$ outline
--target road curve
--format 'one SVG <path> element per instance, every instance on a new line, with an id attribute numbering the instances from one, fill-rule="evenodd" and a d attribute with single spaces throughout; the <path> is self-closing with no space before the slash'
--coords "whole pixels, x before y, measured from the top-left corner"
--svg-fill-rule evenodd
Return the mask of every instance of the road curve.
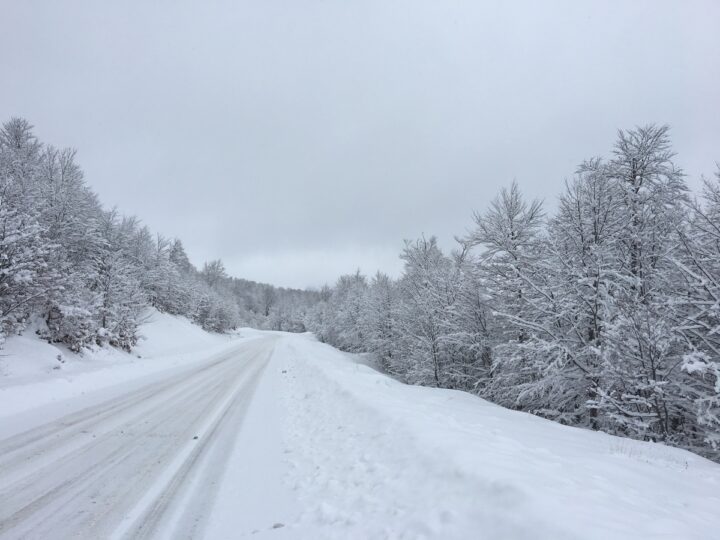
<path id="1" fill-rule="evenodd" d="M 275 336 L 245 343 L 179 374 L 174 374 L 128 393 L 0 441 L 0 539 L 119 538 L 197 538 L 202 536 L 203 527 L 247 406 L 275 346 Z"/>

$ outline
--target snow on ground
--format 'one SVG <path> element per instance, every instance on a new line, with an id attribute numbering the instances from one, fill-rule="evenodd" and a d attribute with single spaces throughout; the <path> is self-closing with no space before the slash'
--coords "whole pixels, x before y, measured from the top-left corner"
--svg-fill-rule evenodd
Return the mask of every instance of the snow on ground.
<path id="1" fill-rule="evenodd" d="M 0 353 L 0 419 L 43 406 L 64 401 L 126 382 L 144 381 L 147 376 L 203 360 L 244 339 L 252 339 L 260 335 L 253 329 L 243 329 L 232 335 L 210 334 L 185 318 L 149 310 L 141 327 L 141 341 L 131 354 L 111 347 L 98 347 L 75 354 L 62 345 L 50 344 L 38 338 L 31 327 L 21 335 L 7 338 Z"/>
<path id="2" fill-rule="evenodd" d="M 82 448 L 86 456 L 62 453 L 54 442 L 46 451 L 70 461 L 100 461 L 86 481 L 89 486 L 105 486 L 103 478 L 117 474 L 124 462 L 106 462 L 92 447 L 112 449 L 116 436 L 137 466 L 160 472 L 132 489 L 140 494 L 135 511 L 122 520 L 118 533 L 131 531 L 132 520 L 149 512 L 155 492 L 162 492 L 169 514 L 155 516 L 154 538 L 175 538 L 184 534 L 212 539 L 468 539 L 636 539 L 713 540 L 720 537 L 720 466 L 681 450 L 563 426 L 532 416 L 503 409 L 466 393 L 402 385 L 367 366 L 365 358 L 343 354 L 309 336 L 244 330 L 234 337 L 207 334 L 185 320 L 155 313 L 143 329 L 147 337 L 134 356 L 104 348 L 79 358 L 29 335 L 8 339 L 2 360 L 4 376 L 0 376 L 0 440 L 53 421 L 65 438 L 65 449 Z M 199 416 L 200 398 L 226 411 L 226 403 L 235 403 L 206 446 L 197 445 L 185 431 L 199 429 L 184 418 L 207 423 L 220 416 Z M 168 437 L 159 439 L 145 427 L 114 433 L 130 413 L 147 409 L 147 420 L 170 418 L 165 430 L 183 444 L 174 451 Z M 119 488 L 116 502 L 112 489 L 104 489 L 109 519 L 130 503 Z M 168 491 L 161 480 L 187 468 L 188 483 Z M 94 438 L 68 420 L 78 413 L 92 428 Z M 162 443 L 170 460 L 164 465 L 149 442 Z M 77 503 L 77 520 L 98 508 Z M 224 387 L 234 402 L 205 388 Z M 117 403 L 126 408 L 115 415 L 106 403 Z M 95 497 L 79 488 L 77 501 Z M 56 370 L 57 354 L 64 354 L 65 362 Z M 105 411 L 97 418 L 87 416 L 94 410 Z M 111 531 L 114 523 L 97 521 Z M 167 498 L 181 492 L 182 501 Z M 159 405 L 172 402 L 171 410 Z"/>
<path id="3" fill-rule="evenodd" d="M 143 384 L 132 389 L 121 383 L 122 392 L 108 399 L 108 394 L 116 393 L 117 387 L 102 390 L 103 400 L 93 404 L 95 392 L 81 397 L 82 406 L 78 411 L 49 420 L 46 414 L 38 426 L 25 424 L 25 430 L 10 437 L 3 436 L 7 422 L 0 421 L 0 538 L 86 538 L 90 539 L 199 538 L 214 500 L 215 488 L 223 476 L 248 405 L 274 348 L 275 336 L 235 343 L 223 352 L 196 363 L 165 371 L 159 379 L 143 377 Z"/>
<path id="4" fill-rule="evenodd" d="M 296 500 L 284 519 L 274 514 L 273 519 L 285 525 L 280 529 L 259 531 L 273 539 L 280 530 L 285 538 L 498 539 L 713 539 L 720 538 L 720 466 L 690 453 L 656 444 L 639 442 L 560 425 L 527 414 L 509 411 L 465 393 L 403 385 L 308 337 L 289 336 L 279 342 L 265 377 L 277 377 L 275 393 L 280 397 L 283 427 L 283 461 L 285 484 Z"/>
<path id="5" fill-rule="evenodd" d="M 140 329 L 141 338 L 140 342 L 133 352 L 142 357 L 165 357 L 171 355 L 199 353 L 213 347 L 227 343 L 231 336 L 211 333 L 204 330 L 199 326 L 190 322 L 187 318 L 160 313 L 153 309 L 145 318 L 145 322 Z"/>

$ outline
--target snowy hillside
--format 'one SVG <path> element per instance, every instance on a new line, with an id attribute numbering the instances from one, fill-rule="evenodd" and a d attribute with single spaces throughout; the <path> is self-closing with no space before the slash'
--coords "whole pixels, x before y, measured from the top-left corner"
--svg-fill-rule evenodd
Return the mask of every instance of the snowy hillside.
<path id="1" fill-rule="evenodd" d="M 109 346 L 83 350 L 82 354 L 75 354 L 62 345 L 49 344 L 39 338 L 30 327 L 21 335 L 8 337 L 0 353 L 0 400 L 4 404 L 0 409 L 0 417 L 48 403 L 77 396 L 90 390 L 97 390 L 156 372 L 201 360 L 214 351 L 223 349 L 243 335 L 254 332 L 250 329 L 235 335 L 221 335 L 207 332 L 183 317 L 160 313 L 150 308 L 144 315 L 140 333 L 143 338 L 131 354 Z"/>
<path id="2" fill-rule="evenodd" d="M 94 352 L 93 359 L 68 356 L 61 368 L 52 370 L 58 350 L 30 336 L 9 339 L 0 391 L 0 521 L 0 538 L 40 535 L 125 538 L 411 539 L 666 539 L 713 540 L 720 529 L 720 466 L 686 451 L 564 426 L 526 414 L 510 411 L 462 392 L 403 385 L 365 366 L 361 359 L 317 342 L 312 336 L 244 330 L 231 338 L 208 334 L 182 319 L 156 313 L 142 330 L 148 338 L 139 349 L 140 357 L 117 352 Z M 28 366 L 23 372 L 17 365 L 22 354 Z"/>
<path id="3" fill-rule="evenodd" d="M 150 307 L 143 316 L 144 323 L 140 328 L 141 341 L 130 354 L 111 347 L 97 347 L 93 349 L 84 349 L 82 354 L 75 354 L 62 345 L 49 344 L 37 337 L 32 326 L 18 335 L 7 337 L 0 354 L 0 386 L 20 383 L 25 376 L 29 380 L 35 381 L 44 374 L 73 374 L 105 367 L 109 364 L 128 362 L 140 357 L 166 356 L 173 353 L 192 352 L 227 341 L 227 336 L 205 332 L 198 326 L 183 317 L 164 314 Z"/>

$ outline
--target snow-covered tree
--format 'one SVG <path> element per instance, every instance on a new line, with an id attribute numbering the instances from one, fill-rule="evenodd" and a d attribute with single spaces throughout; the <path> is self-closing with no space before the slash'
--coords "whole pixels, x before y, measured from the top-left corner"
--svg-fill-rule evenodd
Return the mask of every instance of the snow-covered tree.
<path id="1" fill-rule="evenodd" d="M 9 207 L 4 199 L 0 196 L 0 332 L 5 335 L 23 329 L 34 310 L 38 309 L 46 298 L 57 291 L 59 276 L 48 263 L 51 258 L 53 246 L 43 238 L 41 228 L 33 218 Z"/>
<path id="2" fill-rule="evenodd" d="M 391 373 L 395 371 L 395 363 L 399 353 L 396 349 L 398 308 L 397 287 L 386 274 L 379 272 L 372 279 L 366 292 L 364 307 L 361 318 L 361 322 L 365 343 L 365 349 L 375 355 L 381 367 Z"/>
<path id="3" fill-rule="evenodd" d="M 673 331 L 672 308 L 678 288 L 677 270 L 672 257 L 678 246 L 678 234 L 685 226 L 687 193 L 683 173 L 674 165 L 667 126 L 651 126 L 628 131 L 620 131 L 613 158 L 607 165 L 606 173 L 621 196 L 617 206 L 620 224 L 614 269 L 619 277 L 615 301 L 617 316 L 606 324 L 606 351 L 601 384 L 601 395 L 597 404 L 611 424 L 610 428 L 635 437 L 663 440 L 673 442 L 689 414 L 684 392 L 681 370 L 683 347 L 677 333 Z"/>
<path id="4" fill-rule="evenodd" d="M 503 318 L 503 323 L 499 325 L 492 370 L 492 386 L 489 390 L 494 399 L 507 406 L 518 407 L 523 385 L 536 379 L 538 370 L 533 358 L 529 358 L 525 346 L 535 325 L 539 324 L 537 310 L 528 311 L 528 306 L 534 302 L 539 293 L 534 281 L 540 278 L 536 275 L 542 243 L 540 237 L 543 213 L 540 201 L 525 201 L 516 182 L 512 182 L 510 189 L 503 189 L 484 214 L 475 214 L 475 229 L 465 241 L 471 246 L 479 246 L 482 250 L 479 261 L 490 296 L 488 303 L 495 317 Z"/>
<path id="5" fill-rule="evenodd" d="M 453 329 L 449 323 L 453 307 L 460 293 L 461 273 L 452 258 L 442 254 L 435 237 L 423 238 L 407 243 L 400 257 L 405 263 L 404 273 L 398 284 L 400 299 L 398 322 L 398 330 L 404 376 L 409 381 L 443 387 L 453 386 L 453 374 L 456 369 L 452 337 Z"/>
<path id="6" fill-rule="evenodd" d="M 720 168 L 713 179 L 705 179 L 702 202 L 692 201 L 689 205 L 691 212 L 690 227 L 679 232 L 681 247 L 673 261 L 681 277 L 682 290 L 673 303 L 675 323 L 685 345 L 685 355 L 683 359 L 682 370 L 687 376 L 684 387 L 688 398 L 693 402 L 697 426 L 693 433 L 693 445 L 709 444 L 714 451 L 720 451 Z"/>
<path id="7" fill-rule="evenodd" d="M 396 281 L 381 276 L 349 295 L 351 279 L 342 280 L 309 311 L 308 326 L 323 340 L 346 349 L 373 352 L 387 371 L 411 383 L 467 389 L 501 404 L 539 414 L 568 424 L 585 426 L 635 438 L 663 441 L 716 458 L 720 455 L 720 229 L 720 179 L 707 182 L 701 203 L 689 202 L 682 171 L 675 165 L 667 127 L 653 125 L 620 132 L 610 159 L 593 158 L 581 164 L 560 198 L 555 212 L 546 220 L 539 202 L 525 202 L 516 183 L 498 196 L 487 211 L 475 216 L 475 229 L 462 240 L 460 252 L 445 256 L 434 239 L 408 243 L 401 256 L 406 266 Z"/>

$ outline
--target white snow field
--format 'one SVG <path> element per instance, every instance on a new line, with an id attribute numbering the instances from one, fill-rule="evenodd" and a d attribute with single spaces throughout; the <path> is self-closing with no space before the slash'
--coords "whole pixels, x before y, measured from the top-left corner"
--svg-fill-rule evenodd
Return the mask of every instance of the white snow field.
<path id="1" fill-rule="evenodd" d="M 360 363 L 359 359 L 316 342 L 312 336 L 243 330 L 232 337 L 208 335 L 182 319 L 154 313 L 144 330 L 149 339 L 137 349 L 142 358 L 114 351 L 96 352 L 79 358 L 28 336 L 8 339 L 0 363 L 0 538 L 54 539 L 58 538 L 359 539 L 720 539 L 720 466 L 684 451 L 568 427 L 501 408 L 462 392 L 405 386 Z M 56 370 L 57 354 L 63 354 L 67 361 Z"/>

